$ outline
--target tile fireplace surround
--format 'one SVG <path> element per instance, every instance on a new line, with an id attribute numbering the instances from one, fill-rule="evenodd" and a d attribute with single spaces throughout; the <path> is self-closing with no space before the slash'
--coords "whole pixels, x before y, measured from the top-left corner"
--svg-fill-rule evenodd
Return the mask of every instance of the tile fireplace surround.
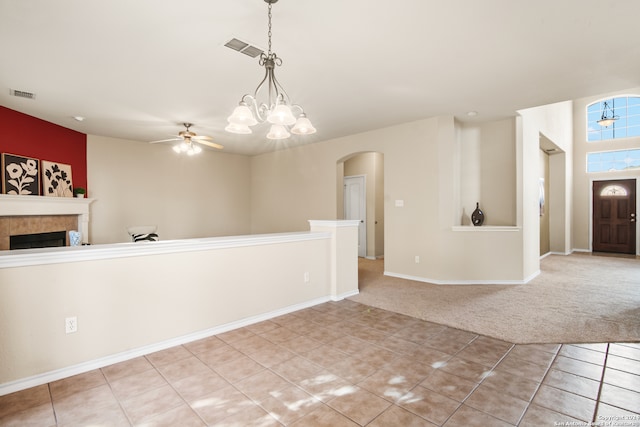
<path id="1" fill-rule="evenodd" d="M 77 198 L 64 198 L 40 196 L 17 196 L 1 194 L 0 199 L 0 250 L 9 250 L 10 235 L 38 233 L 54 231 L 63 231 L 78 230 L 82 232 L 83 243 L 88 241 L 89 206 L 95 199 Z"/>

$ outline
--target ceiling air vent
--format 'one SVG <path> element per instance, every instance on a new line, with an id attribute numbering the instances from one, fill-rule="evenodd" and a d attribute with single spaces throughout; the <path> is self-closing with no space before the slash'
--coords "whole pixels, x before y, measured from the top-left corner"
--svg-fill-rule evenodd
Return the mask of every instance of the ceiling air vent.
<path id="1" fill-rule="evenodd" d="M 10 95 L 29 99 L 35 99 L 36 95 L 33 93 L 25 91 L 10 89 Z"/>
<path id="2" fill-rule="evenodd" d="M 240 40 L 235 38 L 234 38 L 223 45 L 225 46 L 254 58 L 260 55 L 263 51 L 262 49 L 258 48 Z"/>

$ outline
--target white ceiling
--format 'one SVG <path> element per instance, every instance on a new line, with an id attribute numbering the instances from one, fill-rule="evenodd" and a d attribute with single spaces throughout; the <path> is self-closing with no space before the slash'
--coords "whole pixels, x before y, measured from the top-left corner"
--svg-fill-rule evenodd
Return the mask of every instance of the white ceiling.
<path id="1" fill-rule="evenodd" d="M 224 152 L 252 155 L 289 146 L 321 141 L 427 117 L 450 114 L 464 121 L 486 121 L 515 115 L 519 109 L 640 86 L 640 0 L 393 0 L 281 0 L 273 6 L 273 49 L 285 62 L 275 73 L 293 100 L 303 106 L 319 133 L 278 142 L 266 140 L 267 126 L 254 127 L 254 135 L 233 135 L 225 132 L 226 119 L 243 95 L 253 91 L 264 74 L 256 60 L 223 46 L 233 36 L 267 50 L 267 3 L 255 0 L 0 0 L 0 105 L 85 133 L 142 141 L 165 139 L 181 130 L 180 122 L 194 122 L 192 130 L 225 146 Z M 35 92 L 35 101 L 9 96 L 10 89 Z M 72 116 L 86 116 L 85 122 L 76 122 Z M 478 111 L 476 118 L 468 118 L 467 111 Z"/>

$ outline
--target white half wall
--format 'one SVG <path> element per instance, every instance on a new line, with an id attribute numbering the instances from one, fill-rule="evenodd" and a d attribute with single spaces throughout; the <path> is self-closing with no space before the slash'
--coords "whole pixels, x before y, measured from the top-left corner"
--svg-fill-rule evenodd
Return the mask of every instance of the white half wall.
<path id="1" fill-rule="evenodd" d="M 228 329 L 329 300 L 338 300 L 357 293 L 357 223 L 325 221 L 315 225 L 320 231 L 268 235 L 119 244 L 0 252 L 0 395 L 41 384 L 213 334 Z M 66 317 L 77 317 L 78 332 L 65 334 Z"/>

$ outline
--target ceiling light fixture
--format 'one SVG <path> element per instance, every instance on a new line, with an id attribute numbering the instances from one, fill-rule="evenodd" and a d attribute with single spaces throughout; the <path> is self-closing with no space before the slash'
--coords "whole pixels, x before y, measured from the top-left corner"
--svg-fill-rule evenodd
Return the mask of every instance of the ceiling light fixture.
<path id="1" fill-rule="evenodd" d="M 293 125 L 290 131 L 295 134 L 301 135 L 312 134 L 316 131 L 300 105 L 292 103 L 286 92 L 275 76 L 275 67 L 282 65 L 282 60 L 271 49 L 271 38 L 272 34 L 271 13 L 272 5 L 279 0 L 264 0 L 268 5 L 268 53 L 261 52 L 259 64 L 265 67 L 265 75 L 252 95 L 246 94 L 242 97 L 240 102 L 228 119 L 229 125 L 224 129 L 230 133 L 247 134 L 253 133 L 249 127 L 260 123 L 269 122 L 271 127 L 267 139 L 284 139 L 291 136 L 287 127 Z M 258 101 L 259 91 L 264 87 L 266 82 L 266 100 Z M 293 114 L 294 109 L 300 111 L 297 119 Z"/>
<path id="2" fill-rule="evenodd" d="M 603 107 L 601 119 L 597 121 L 598 124 L 602 126 L 607 127 L 614 123 L 614 121 L 618 119 L 620 117 L 616 116 L 615 116 L 614 112 L 609 106 L 607 102 L 605 100 Z M 607 116 L 607 110 L 611 111 L 611 117 Z"/>

